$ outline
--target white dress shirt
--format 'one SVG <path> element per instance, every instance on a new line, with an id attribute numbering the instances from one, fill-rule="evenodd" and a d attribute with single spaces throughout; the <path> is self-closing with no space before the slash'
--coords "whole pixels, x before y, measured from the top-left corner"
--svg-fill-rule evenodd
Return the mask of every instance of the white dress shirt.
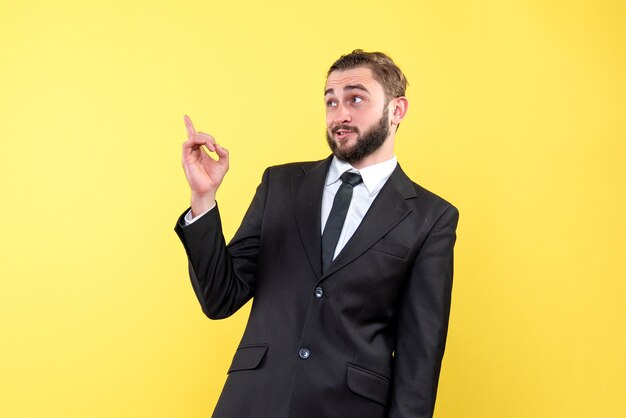
<path id="1" fill-rule="evenodd" d="M 334 198 L 342 182 L 340 177 L 344 172 L 348 171 L 360 174 L 363 182 L 354 187 L 351 201 L 335 251 L 333 258 L 334 260 L 355 232 L 381 189 L 397 166 L 397 160 L 395 156 L 389 160 L 360 169 L 356 169 L 349 164 L 334 157 L 331 163 L 327 176 L 322 199 L 321 220 L 321 232 L 322 234 L 333 204 Z"/>
<path id="2" fill-rule="evenodd" d="M 326 179 L 322 200 L 321 219 L 321 229 L 320 234 L 322 234 L 333 204 L 334 198 L 342 182 L 339 176 L 347 171 L 354 172 L 361 175 L 363 182 L 354 187 L 351 202 L 346 217 L 335 251 L 333 259 L 337 256 L 357 229 L 379 192 L 397 166 L 397 160 L 395 156 L 386 161 L 365 167 L 359 170 L 354 168 L 350 164 L 333 157 Z M 188 211 L 184 218 L 186 226 L 194 222 L 214 208 L 195 217 L 191 216 L 191 210 Z"/>

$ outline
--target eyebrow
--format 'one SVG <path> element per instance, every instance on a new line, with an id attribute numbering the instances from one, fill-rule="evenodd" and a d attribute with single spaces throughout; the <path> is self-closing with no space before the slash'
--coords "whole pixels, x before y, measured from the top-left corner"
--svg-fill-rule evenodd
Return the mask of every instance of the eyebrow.
<path id="1" fill-rule="evenodd" d="M 344 91 L 355 90 L 362 90 L 368 93 L 370 93 L 368 89 L 365 86 L 361 84 L 354 84 L 352 85 L 346 85 L 343 89 Z M 334 88 L 330 88 L 325 90 L 324 95 L 330 94 L 334 94 Z"/>

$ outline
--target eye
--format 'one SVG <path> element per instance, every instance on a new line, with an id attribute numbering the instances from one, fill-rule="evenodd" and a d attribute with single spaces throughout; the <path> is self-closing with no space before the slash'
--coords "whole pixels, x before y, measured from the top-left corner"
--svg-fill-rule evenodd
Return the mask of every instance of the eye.
<path id="1" fill-rule="evenodd" d="M 336 101 L 333 99 L 331 99 L 326 101 L 326 106 L 329 107 L 336 107 L 337 105 Z"/>
<path id="2" fill-rule="evenodd" d="M 357 104 L 363 102 L 363 98 L 359 96 L 354 96 L 351 98 L 351 102 L 354 104 Z"/>

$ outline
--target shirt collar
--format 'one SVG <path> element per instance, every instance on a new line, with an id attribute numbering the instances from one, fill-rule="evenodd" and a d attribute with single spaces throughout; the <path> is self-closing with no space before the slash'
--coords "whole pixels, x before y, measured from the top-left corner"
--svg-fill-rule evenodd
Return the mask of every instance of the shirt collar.
<path id="1" fill-rule="evenodd" d="M 326 181 L 326 187 L 340 180 L 340 175 L 347 171 L 359 173 L 368 192 L 371 195 L 379 191 L 393 172 L 397 165 L 397 159 L 395 155 L 392 158 L 386 161 L 365 167 L 359 170 L 353 167 L 348 163 L 340 160 L 334 156 L 329 169 Z"/>

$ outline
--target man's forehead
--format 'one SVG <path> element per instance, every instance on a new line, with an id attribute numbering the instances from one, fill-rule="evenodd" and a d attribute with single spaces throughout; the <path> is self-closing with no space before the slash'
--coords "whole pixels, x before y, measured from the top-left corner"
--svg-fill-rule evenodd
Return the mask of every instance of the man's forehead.
<path id="1" fill-rule="evenodd" d="M 332 88 L 335 94 L 337 90 L 341 90 L 346 86 L 363 85 L 369 90 L 379 88 L 382 92 L 382 87 L 374 77 L 372 70 L 366 67 L 359 67 L 346 70 L 335 70 L 327 78 L 325 86 L 325 92 Z"/>

